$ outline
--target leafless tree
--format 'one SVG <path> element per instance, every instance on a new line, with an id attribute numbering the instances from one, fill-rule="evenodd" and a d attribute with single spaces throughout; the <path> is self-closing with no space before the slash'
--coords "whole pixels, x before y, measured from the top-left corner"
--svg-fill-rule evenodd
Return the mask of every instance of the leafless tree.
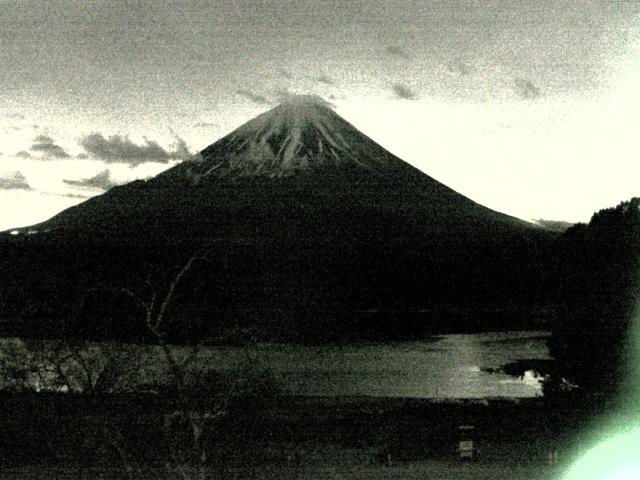
<path id="1" fill-rule="evenodd" d="M 85 341 L 53 340 L 14 339 L 3 339 L 0 345 L 0 378 L 4 388 L 13 391 L 42 391 L 93 394 L 114 393 L 128 389 L 131 385 L 131 375 L 142 362 L 143 356 L 148 355 L 138 346 L 108 343 L 93 343 Z"/>
<path id="2" fill-rule="evenodd" d="M 203 403 L 192 395 L 193 385 L 202 382 L 205 377 L 204 364 L 197 361 L 203 346 L 214 339 L 205 339 L 181 350 L 187 352 L 183 359 L 167 340 L 167 332 L 170 320 L 167 312 L 175 299 L 177 290 L 197 262 L 212 262 L 202 251 L 189 258 L 170 281 L 163 294 L 158 293 L 158 289 L 148 288 L 147 294 L 143 295 L 125 287 L 120 291 L 129 297 L 143 312 L 145 325 L 160 349 L 168 370 L 170 380 L 180 409 L 165 415 L 165 431 L 169 431 L 184 422 L 186 423 L 190 434 L 192 457 L 199 464 L 194 477 L 200 480 L 206 478 L 206 466 L 208 461 L 207 450 L 204 440 L 204 435 L 207 428 L 226 415 L 229 404 L 236 392 L 234 387 L 218 393 L 215 404 L 209 402 Z M 191 473 L 173 448 L 172 453 L 174 465 L 167 466 L 176 471 L 184 478 L 191 478 Z M 151 287 L 148 280 L 146 286 Z"/>
<path id="3" fill-rule="evenodd" d="M 14 392 L 53 392 L 88 395 L 100 395 L 114 393 L 124 393 L 134 387 L 135 380 L 131 378 L 132 372 L 136 372 L 149 355 L 146 348 L 134 345 L 61 340 L 28 340 L 12 338 L 0 341 L 0 385 L 2 389 Z M 107 445 L 117 454 L 129 479 L 133 480 L 138 475 L 122 438 L 121 426 L 108 416 L 92 418 L 98 422 L 93 434 L 83 440 L 98 446 Z"/>
<path id="4" fill-rule="evenodd" d="M 131 345 L 112 342 L 73 341 L 69 339 L 45 340 L 10 339 L 0 342 L 0 388 L 25 391 L 69 392 L 78 394 L 97 395 L 135 391 L 139 384 L 148 379 L 148 372 L 139 373 L 147 365 L 157 365 L 158 355 L 164 364 L 166 374 L 159 377 L 168 383 L 170 394 L 178 407 L 165 414 L 163 428 L 171 451 L 165 464 L 171 476 L 177 475 L 182 478 L 202 480 L 207 477 L 208 449 L 205 440 L 208 432 L 217 422 L 228 414 L 232 400 L 253 387 L 251 370 L 258 360 L 247 352 L 244 369 L 229 382 L 211 369 L 203 356 L 205 344 L 224 340 L 229 337 L 205 338 L 196 344 L 178 347 L 170 344 L 168 337 L 171 325 L 171 312 L 187 277 L 197 264 L 212 262 L 202 251 L 190 257 L 162 287 L 152 283 L 149 276 L 142 287 L 110 289 L 111 294 L 125 295 L 140 309 L 143 322 L 153 341 L 151 345 Z M 130 480 L 141 476 L 140 471 L 135 468 L 132 453 L 123 438 L 122 425 L 112 418 L 105 418 L 102 425 L 103 443 L 116 453 Z M 72 314 L 81 317 L 86 294 Z M 105 293 L 106 289 L 91 289 L 85 294 Z"/>

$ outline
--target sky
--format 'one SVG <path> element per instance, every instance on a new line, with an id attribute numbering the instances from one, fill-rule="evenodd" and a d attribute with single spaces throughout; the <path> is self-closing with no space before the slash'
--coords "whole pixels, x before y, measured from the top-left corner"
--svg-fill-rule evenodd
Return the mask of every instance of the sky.
<path id="1" fill-rule="evenodd" d="M 385 148 L 445 184 L 483 205 L 525 219 L 588 221 L 593 212 L 639 195 L 638 129 L 640 113 L 640 1 L 538 0 L 534 2 L 379 0 L 220 0 L 215 2 L 159 1 L 0 1 L 0 230 L 37 223 L 114 185 L 152 176 L 188 157 L 293 93 L 316 93 L 334 104 L 337 112 Z"/>

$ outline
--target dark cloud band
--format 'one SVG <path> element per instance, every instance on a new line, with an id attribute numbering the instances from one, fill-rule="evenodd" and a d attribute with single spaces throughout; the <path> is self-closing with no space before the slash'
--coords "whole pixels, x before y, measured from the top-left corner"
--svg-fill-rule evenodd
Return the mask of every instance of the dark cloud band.
<path id="1" fill-rule="evenodd" d="M 32 190 L 26 178 L 21 172 L 17 171 L 0 177 L 0 190 Z"/>
<path id="2" fill-rule="evenodd" d="M 404 59 L 409 59 L 410 55 L 404 50 L 398 46 L 390 45 L 386 47 L 385 52 L 386 53 L 391 56 Z"/>
<path id="3" fill-rule="evenodd" d="M 250 90 L 240 89 L 235 92 L 239 95 L 251 101 L 256 104 L 261 105 L 266 105 L 270 103 L 266 97 L 262 95 L 256 93 Z"/>
<path id="4" fill-rule="evenodd" d="M 91 177 L 78 180 L 63 179 L 63 182 L 68 185 L 81 188 L 85 188 L 107 190 L 119 184 L 112 181 L 110 171 L 107 169 Z"/>
<path id="5" fill-rule="evenodd" d="M 523 99 L 535 99 L 541 97 L 541 92 L 538 87 L 534 85 L 532 81 L 522 78 L 514 78 L 514 88 L 517 94 Z"/>
<path id="6" fill-rule="evenodd" d="M 125 163 L 133 166 L 148 162 L 167 163 L 172 160 L 184 160 L 190 157 L 191 155 L 184 141 L 178 137 L 176 141 L 175 149 L 171 150 L 167 150 L 154 141 L 146 139 L 144 144 L 137 144 L 125 136 L 117 135 L 106 137 L 99 133 L 92 133 L 82 138 L 79 143 L 91 157 L 110 163 Z"/>
<path id="7" fill-rule="evenodd" d="M 395 98 L 412 100 L 418 97 L 416 93 L 411 89 L 407 86 L 402 84 L 395 84 L 392 86 L 392 90 L 396 97 Z"/>
<path id="8" fill-rule="evenodd" d="M 56 144 L 54 140 L 50 137 L 45 135 L 40 135 L 35 138 L 34 142 L 30 148 L 31 151 L 37 152 L 41 152 L 45 158 L 65 159 L 71 157 L 63 148 Z"/>

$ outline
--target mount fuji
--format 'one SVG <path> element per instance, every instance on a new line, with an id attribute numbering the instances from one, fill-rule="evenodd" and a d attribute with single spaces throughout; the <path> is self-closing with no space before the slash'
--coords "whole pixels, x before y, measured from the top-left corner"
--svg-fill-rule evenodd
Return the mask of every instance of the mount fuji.
<path id="1" fill-rule="evenodd" d="M 287 230 L 293 230 L 303 210 L 309 221 L 320 208 L 336 207 L 356 216 L 373 208 L 383 215 L 392 212 L 394 218 L 405 217 L 416 225 L 446 230 L 453 229 L 458 233 L 489 223 L 494 228 L 536 228 L 523 221 L 485 208 L 448 188 L 390 153 L 367 137 L 338 115 L 318 96 L 300 95 L 253 119 L 186 161 L 147 181 L 139 180 L 112 190 L 69 209 L 40 224 L 12 231 L 59 233 L 94 237 L 139 236 L 152 231 L 166 238 L 219 236 L 221 224 L 211 225 L 211 219 L 224 211 L 233 211 L 242 216 L 241 208 L 259 223 L 270 220 L 265 214 L 280 216 L 272 210 L 279 206 L 292 210 L 282 211 Z M 223 223 L 250 236 L 245 219 L 229 216 Z M 323 223 L 322 235 L 330 234 L 330 229 Z"/>
<path id="2" fill-rule="evenodd" d="M 412 337 L 434 330 L 500 327 L 512 327 L 519 314 L 511 306 L 519 302 L 528 309 L 539 299 L 545 283 L 542 253 L 555 235 L 526 222 L 479 205 L 389 153 L 334 112 L 328 103 L 316 96 L 298 95 L 243 125 L 184 162 L 148 180 L 122 185 L 69 209 L 44 222 L 2 235 L 0 245 L 11 258 L 6 265 L 5 325 L 20 325 L 31 334 L 53 334 L 87 286 L 97 291 L 142 284 L 144 279 L 167 276 L 192 252 L 206 249 L 215 261 L 200 269 L 183 289 L 180 305 L 175 307 L 173 340 L 187 342 L 218 329 L 235 328 L 268 340 L 312 341 Z M 83 336 L 137 338 L 135 310 L 104 298 L 78 316 L 73 332 Z M 37 306 L 27 314 L 19 308 L 26 300 Z M 14 288 L 19 277 L 21 288 Z"/>

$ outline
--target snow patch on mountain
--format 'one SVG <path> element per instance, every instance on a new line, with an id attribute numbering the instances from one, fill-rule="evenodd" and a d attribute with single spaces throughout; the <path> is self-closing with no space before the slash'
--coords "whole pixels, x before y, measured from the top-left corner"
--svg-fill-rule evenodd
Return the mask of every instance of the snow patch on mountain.
<path id="1" fill-rule="evenodd" d="M 225 176 L 254 176 L 283 177 L 326 167 L 352 166 L 372 172 L 380 172 L 406 164 L 370 140 L 332 110 L 330 104 L 319 97 L 311 95 L 290 96 L 284 103 L 248 122 L 202 151 L 199 156 L 186 163 L 185 169 L 188 176 L 199 179 L 210 175 Z"/>

